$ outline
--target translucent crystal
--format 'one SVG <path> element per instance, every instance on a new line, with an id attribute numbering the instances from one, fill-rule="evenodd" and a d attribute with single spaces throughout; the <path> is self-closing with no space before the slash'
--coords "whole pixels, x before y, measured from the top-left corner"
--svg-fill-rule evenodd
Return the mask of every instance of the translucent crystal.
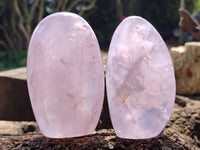
<path id="1" fill-rule="evenodd" d="M 117 135 L 118 137 L 133 139 L 141 139 L 155 137 L 162 131 L 170 117 L 173 108 L 175 97 L 175 82 L 173 65 L 167 47 L 159 34 L 151 24 L 142 18 L 133 16 L 135 17 L 129 17 L 122 22 L 117 28 L 112 38 L 109 50 L 106 75 L 107 91 L 110 113 L 112 122 Z"/>
<path id="2" fill-rule="evenodd" d="M 33 33 L 28 50 L 27 72 L 28 78 L 28 86 L 31 102 L 35 117 L 40 129 L 45 136 L 55 138 L 60 138 L 81 136 L 89 134 L 93 132 L 98 122 L 102 107 L 104 92 L 104 74 L 99 45 L 95 35 L 88 23 L 81 17 L 72 13 L 63 12 L 53 14 L 47 17 L 40 22 Z"/>

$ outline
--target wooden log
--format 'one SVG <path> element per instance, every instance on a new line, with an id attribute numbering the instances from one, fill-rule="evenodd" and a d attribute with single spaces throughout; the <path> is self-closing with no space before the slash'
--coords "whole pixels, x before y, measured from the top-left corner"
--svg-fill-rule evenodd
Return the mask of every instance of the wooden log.
<path id="1" fill-rule="evenodd" d="M 187 42 L 184 47 L 182 46 L 176 47 L 172 47 L 170 52 L 173 62 L 175 71 L 176 83 L 176 90 L 178 94 L 196 94 L 200 93 L 200 42 Z"/>
<path id="2" fill-rule="evenodd" d="M 35 120 L 34 117 L 29 98 L 27 85 L 26 78 L 26 68 L 24 67 L 22 68 L 14 69 L 7 71 L 0 72 L 0 119 L 3 120 L 24 121 L 24 120 L 28 121 L 32 121 Z"/>

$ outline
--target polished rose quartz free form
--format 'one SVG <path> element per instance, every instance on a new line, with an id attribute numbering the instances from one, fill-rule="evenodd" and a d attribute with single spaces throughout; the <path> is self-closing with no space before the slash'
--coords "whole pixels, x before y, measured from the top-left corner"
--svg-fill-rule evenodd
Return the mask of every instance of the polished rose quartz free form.
<path id="1" fill-rule="evenodd" d="M 104 73 L 99 46 L 95 35 L 88 23 L 81 17 L 72 13 L 63 12 L 61 13 L 56 13 L 49 16 L 42 20 L 36 28 L 31 39 L 28 51 L 27 71 L 28 79 L 28 86 L 31 102 L 35 117 L 40 129 L 45 136 L 55 138 L 60 138 L 81 136 L 89 134 L 93 132 L 98 122 L 102 107 L 104 91 Z"/>
<path id="2" fill-rule="evenodd" d="M 167 47 L 159 34 L 152 25 L 141 17 L 128 17 L 119 25 L 114 34 L 110 45 L 107 66 L 106 79 L 108 100 L 111 119 L 116 133 L 119 137 L 133 139 L 141 139 L 155 137 L 163 130 L 171 114 L 173 108 L 175 97 L 175 80 L 173 66 Z"/>

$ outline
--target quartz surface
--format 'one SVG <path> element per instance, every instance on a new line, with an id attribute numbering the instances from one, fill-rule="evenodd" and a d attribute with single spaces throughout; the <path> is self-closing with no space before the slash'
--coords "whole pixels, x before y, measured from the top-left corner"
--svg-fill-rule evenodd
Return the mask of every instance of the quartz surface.
<path id="1" fill-rule="evenodd" d="M 60 138 L 81 136 L 89 134 L 93 132 L 98 122 L 102 107 L 104 92 L 104 74 L 99 45 L 95 35 L 88 23 L 81 17 L 72 13 L 63 12 L 53 14 L 47 17 L 40 22 L 33 33 L 28 50 L 27 71 L 27 79 L 30 98 L 35 117 L 40 129 L 45 136 L 55 138 Z"/>
<path id="2" fill-rule="evenodd" d="M 118 137 L 133 139 L 142 139 L 155 137 L 162 131 L 170 117 L 173 108 L 175 97 L 175 82 L 173 65 L 167 47 L 159 34 L 151 24 L 141 17 L 133 16 L 126 19 L 119 25 L 113 35 L 109 50 L 106 77 L 107 91 L 109 107 L 112 123 Z"/>

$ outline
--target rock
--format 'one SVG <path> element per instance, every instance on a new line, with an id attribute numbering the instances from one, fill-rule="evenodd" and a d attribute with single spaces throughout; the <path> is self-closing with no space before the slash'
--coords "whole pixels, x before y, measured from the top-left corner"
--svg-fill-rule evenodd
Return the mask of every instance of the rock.
<path id="1" fill-rule="evenodd" d="M 25 122 L 21 122 L 22 126 L 23 133 L 34 132 L 37 128 L 38 130 L 37 125 L 37 123 L 35 122 L 31 123 L 33 122 L 27 122 L 29 123 Z"/>
<path id="2" fill-rule="evenodd" d="M 106 68 L 107 60 L 108 52 L 104 51 L 101 51 L 101 55 L 104 68 L 104 77 L 106 77 Z"/>
<path id="3" fill-rule="evenodd" d="M 199 103 L 200 97 L 197 101 L 197 99 L 192 99 L 188 97 L 177 95 L 176 96 L 175 102 L 178 106 L 179 104 L 179 107 L 176 107 L 175 105 L 174 110 L 177 110 L 181 108 L 189 107 L 193 108 L 200 107 L 200 101 Z"/>
<path id="4" fill-rule="evenodd" d="M 0 135 L 22 135 L 23 133 L 23 131 L 21 125 L 18 123 L 10 121 L 0 121 Z"/>
<path id="5" fill-rule="evenodd" d="M 107 96 L 112 123 L 117 135 L 122 138 L 135 139 L 151 138 L 157 136 L 162 131 L 170 117 L 173 108 L 175 97 L 175 81 L 173 65 L 169 52 L 162 38 L 153 26 L 146 20 L 140 17 L 133 16 L 127 18 L 118 26 L 113 35 L 109 50 L 107 67 L 106 72 L 106 80 Z"/>
<path id="6" fill-rule="evenodd" d="M 17 121 L 15 120 L 22 121 L 31 121 L 35 120 L 34 117 L 29 98 L 28 93 L 26 78 L 26 68 L 24 67 L 25 68 L 20 68 L 7 71 L 0 72 L 0 119 L 3 120 L 8 120 Z"/>
<path id="7" fill-rule="evenodd" d="M 187 42 L 184 47 L 182 46 L 176 47 L 172 47 L 170 52 L 173 62 L 175 70 L 176 84 L 176 92 L 179 94 L 195 94 L 200 93 L 200 42 Z"/>
<path id="8" fill-rule="evenodd" d="M 28 122 L 22 121 L 24 122 L 14 121 L 0 121 L 0 135 L 22 135 L 29 132 L 39 131 L 38 127 L 36 122 Z"/>
<path id="9" fill-rule="evenodd" d="M 35 29 L 31 38 L 28 51 L 27 68 L 27 78 L 28 86 L 32 107 L 34 111 L 37 122 L 43 134 L 48 137 L 57 138 L 62 138 L 82 136 L 87 135 L 93 132 L 98 123 L 102 108 L 104 95 L 104 73 L 99 46 L 95 34 L 87 22 L 79 16 L 75 14 L 67 12 L 61 12 L 52 14 L 42 20 Z"/>

